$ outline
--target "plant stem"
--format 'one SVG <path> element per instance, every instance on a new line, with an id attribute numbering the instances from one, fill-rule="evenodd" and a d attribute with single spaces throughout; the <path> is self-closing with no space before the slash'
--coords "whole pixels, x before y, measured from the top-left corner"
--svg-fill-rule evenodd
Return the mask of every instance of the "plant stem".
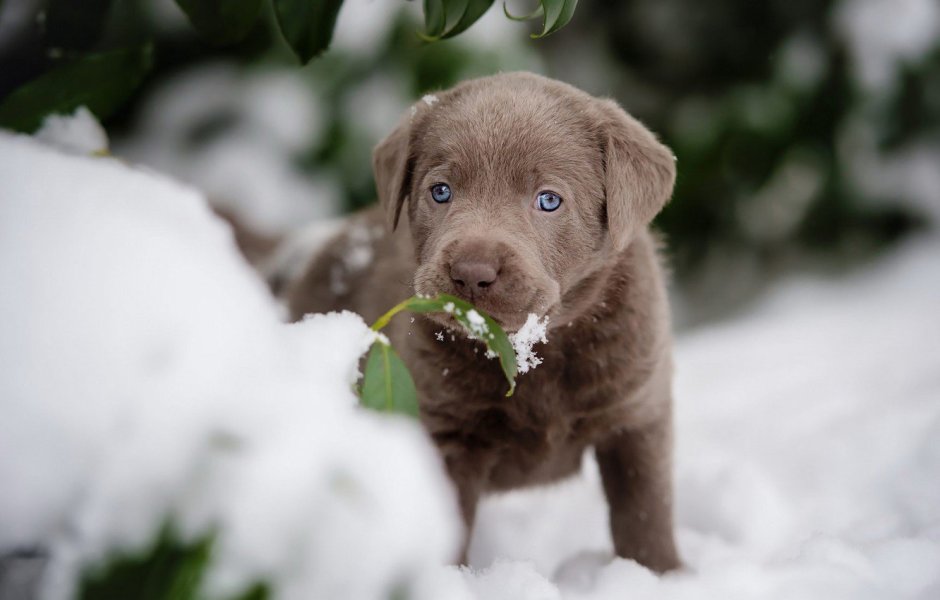
<path id="1" fill-rule="evenodd" d="M 379 318 L 370 328 L 374 331 L 379 331 L 386 326 L 393 317 L 407 307 L 411 300 L 411 298 L 404 300 L 393 307 Z"/>

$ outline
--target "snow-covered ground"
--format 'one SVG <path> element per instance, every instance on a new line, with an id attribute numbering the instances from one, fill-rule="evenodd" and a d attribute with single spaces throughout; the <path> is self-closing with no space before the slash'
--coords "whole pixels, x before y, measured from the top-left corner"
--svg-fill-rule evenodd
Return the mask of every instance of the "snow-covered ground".
<path id="1" fill-rule="evenodd" d="M 940 238 L 913 239 L 860 272 L 833 279 L 800 279 L 778 285 L 759 306 L 737 319 L 688 333 L 678 340 L 676 364 L 678 536 L 687 570 L 660 579 L 627 560 L 609 561 L 610 546 L 599 479 L 591 460 L 584 476 L 555 488 L 507 495 L 484 505 L 470 561 L 484 570 L 465 577 L 476 598 L 528 600 L 556 598 L 738 598 L 861 599 L 940 598 Z"/>
<path id="2" fill-rule="evenodd" d="M 677 342 L 677 525 L 686 570 L 659 578 L 631 561 L 612 558 L 599 479 L 589 456 L 582 476 L 557 486 L 489 499 L 482 507 L 467 569 L 445 566 L 456 545 L 458 518 L 433 451 L 415 424 L 358 410 L 349 384 L 370 336 L 360 319 L 346 314 L 285 326 L 261 283 L 239 257 L 226 228 L 212 217 L 199 194 L 166 178 L 128 167 L 116 159 L 67 156 L 22 137 L 0 134 L 0 333 L 0 552 L 39 545 L 53 552 L 44 587 L 48 598 L 60 598 L 75 567 L 114 549 L 142 544 L 170 514 L 190 536 L 217 524 L 221 532 L 212 584 L 223 590 L 257 577 L 270 578 L 280 598 L 387 598 L 392 589 L 409 589 L 415 600 L 522 600 L 654 598 L 934 599 L 940 597 L 940 238 L 913 239 L 859 272 L 837 278 L 790 280 L 740 318 L 686 334 Z"/>

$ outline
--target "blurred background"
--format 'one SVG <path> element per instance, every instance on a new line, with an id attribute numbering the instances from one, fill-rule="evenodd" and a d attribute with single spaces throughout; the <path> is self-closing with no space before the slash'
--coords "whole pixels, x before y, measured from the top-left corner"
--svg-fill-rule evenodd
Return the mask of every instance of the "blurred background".
<path id="1" fill-rule="evenodd" d="M 345 0 L 329 52 L 301 67 L 266 13 L 243 42 L 219 49 L 206 43 L 172 0 L 115 0 L 104 24 L 83 25 L 80 9 L 67 24 L 46 21 L 43 1 L 4 0 L 0 20 L 0 98 L 70 52 L 120 47 L 154 41 L 154 68 L 129 101 L 105 123 L 114 155 L 170 174 L 202 188 L 214 202 L 268 232 L 284 231 L 316 219 L 350 212 L 375 200 L 369 152 L 416 97 L 470 77 L 523 68 L 567 81 L 595 95 L 611 96 L 658 133 L 678 156 L 679 178 L 674 198 L 655 223 L 668 236 L 668 253 L 675 272 L 675 302 L 680 329 L 735 313 L 754 299 L 771 282 L 792 271 L 829 273 L 851 269 L 915 231 L 935 227 L 940 219 L 940 4 L 933 0 L 583 0 L 569 25 L 544 40 L 529 39 L 537 25 L 508 21 L 497 2 L 484 18 L 455 39 L 429 44 L 420 41 L 421 3 L 413 0 Z M 529 12 L 534 3 L 509 2 L 510 11 Z M 101 26 L 101 37 L 88 33 Z"/>
<path id="2" fill-rule="evenodd" d="M 674 197 L 655 223 L 667 238 L 677 329 L 677 521 L 685 558 L 697 573 L 657 588 L 663 597 L 732 597 L 748 588 L 757 597 L 938 599 L 940 524 L 940 352 L 940 234 L 940 0 L 582 0 L 567 26 L 542 40 L 529 39 L 539 24 L 510 21 L 498 1 L 482 19 L 456 38 L 431 44 L 421 41 L 422 3 L 418 0 L 344 0 L 330 50 L 303 67 L 281 36 L 268 2 L 244 41 L 218 48 L 197 33 L 174 0 L 0 0 L 0 112 L 10 93 L 73 57 L 152 43 L 153 65 L 142 82 L 96 78 L 87 87 L 135 91 L 104 119 L 112 154 L 202 188 L 212 203 L 271 235 L 344 214 L 375 202 L 370 152 L 416 98 L 467 78 L 522 68 L 566 81 L 598 96 L 611 96 L 661 136 L 677 155 L 679 175 Z M 56 479 L 65 517 L 49 526 L 69 544 L 94 527 L 96 508 L 120 529 L 126 512 L 101 510 L 123 492 L 163 485 L 163 468 L 140 468 L 143 456 L 175 457 L 179 434 L 194 443 L 204 432 L 158 402 L 194 397 L 194 410 L 233 400 L 255 408 L 260 383 L 241 386 L 256 371 L 230 368 L 257 358 L 227 341 L 246 325 L 225 319 L 225 335 L 205 334 L 213 351 L 191 354 L 189 336 L 174 337 L 180 365 L 139 389 L 135 359 L 152 348 L 147 320 L 109 307 L 110 287 L 89 286 L 90 307 L 114 323 L 99 340 L 71 304 L 69 268 L 54 251 L 34 258 L 30 245 L 7 261 L 13 310 L 0 311 L 18 330 L 0 329 L 9 354 L 0 381 L 16 393 L 0 394 L 1 424 L 30 423 L 14 452 L 1 453 L 31 487 Z M 510 495 L 483 506 L 470 561 L 481 567 L 506 558 L 504 575 L 466 574 L 467 584 L 518 590 L 534 558 L 544 591 L 562 565 L 573 564 L 572 577 L 651 590 L 647 574 L 572 563 L 572 552 L 610 547 L 597 468 L 550 495 Z M 39 545 L 0 555 L 0 599 L 31 600 L 49 549 Z M 188 288 L 170 291 L 168 303 L 144 285 L 137 292 L 147 318 L 174 318 L 172 331 L 222 332 L 193 305 Z M 414 533 L 383 511 L 377 538 L 328 526 L 310 539 L 369 547 L 380 554 Z M 116 471 L 88 471 L 91 503 L 73 502 L 69 485 L 86 471 L 74 466 L 70 443 L 85 453 L 114 447 Z M 318 471 L 285 451 L 283 469 L 301 488 L 359 455 L 338 442 Z M 83 259 L 117 282 L 122 259 L 102 246 Z M 292 536 L 275 541 L 276 526 L 245 547 L 281 549 L 291 569 L 296 563 Z M 333 576 L 375 582 L 381 571 L 350 558 Z M 71 372 L 77 355 L 87 356 L 93 377 L 72 389 L 57 371 Z M 11 217 L 7 228 L 39 243 L 60 230 L 45 222 L 38 234 Z M 0 178 L 0 207 L 30 198 Z M 361 481 L 400 491 L 381 464 Z M 282 442 L 272 437 L 240 458 L 249 466 Z M 38 283 L 53 308 L 69 306 L 65 316 L 39 305 L 28 295 Z M 211 390 L 197 374 L 233 372 Z M 94 423 L 110 423 L 112 405 L 116 436 L 100 436 Z M 221 277 L 212 293 L 242 300 Z M 527 14 L 535 1 L 510 0 L 509 11 Z M 346 506 L 345 485 L 329 487 L 336 506 Z M 417 514 L 427 496 L 418 484 L 420 502 L 401 502 Z M 191 259 L 182 244 L 169 269 Z M 272 389 L 281 390 L 282 370 L 270 369 Z M 51 345 L 40 355 L 26 347 L 35 339 Z M 43 385 L 14 386 L 39 372 Z M 220 494 L 222 511 L 242 492 Z M 149 406 L 176 419 L 148 419 Z M 71 215 L 91 215 L 88 197 Z M 24 269 L 42 274 L 21 287 Z M 45 394 L 47 380 L 67 393 Z M 263 486 L 245 486 L 272 500 Z M 284 419 L 306 425 L 288 411 Z"/>

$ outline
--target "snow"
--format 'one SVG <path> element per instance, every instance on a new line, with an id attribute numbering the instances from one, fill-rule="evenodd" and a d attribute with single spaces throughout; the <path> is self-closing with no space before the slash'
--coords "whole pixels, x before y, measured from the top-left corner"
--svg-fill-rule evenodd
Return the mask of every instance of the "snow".
<path id="1" fill-rule="evenodd" d="M 366 224 L 359 222 L 349 228 L 347 244 L 343 251 L 343 262 L 348 272 L 353 273 L 359 272 L 370 265 L 374 257 L 373 241 L 382 237 L 383 231 L 382 227 L 370 228 Z"/>
<path id="2" fill-rule="evenodd" d="M 885 125 L 892 117 L 889 113 L 901 92 L 902 76 L 906 69 L 929 69 L 929 58 L 940 50 L 940 4 L 934 0 L 842 0 L 833 12 L 831 25 L 844 39 L 855 77 L 862 93 L 861 101 L 840 127 L 837 141 L 838 157 L 858 198 L 880 207 L 891 202 L 936 225 L 940 217 L 940 172 L 937 168 L 940 152 L 936 137 L 926 128 L 890 147 L 883 142 Z"/>
<path id="3" fill-rule="evenodd" d="M 903 599 L 932 600 L 940 594 L 940 392 L 940 237 L 916 237 L 857 273 L 825 278 L 802 277 L 777 285 L 760 304 L 733 320 L 685 333 L 676 343 L 676 488 L 678 541 L 687 569 L 660 578 L 632 561 L 613 558 L 596 462 L 586 454 L 582 475 L 557 485 L 487 498 L 480 507 L 467 568 L 447 567 L 458 542 L 459 518 L 437 456 L 415 422 L 359 410 L 351 389 L 360 356 L 376 337 L 352 314 L 317 316 L 290 326 L 279 321 L 276 303 L 237 253 L 229 229 L 210 214 L 201 195 L 186 186 L 109 158 L 67 155 L 26 138 L 0 134 L 0 177 L 5 199 L 0 205 L 0 462 L 0 554 L 19 547 L 48 547 L 52 561 L 43 578 L 44 598 L 66 598 L 75 570 L 118 548 L 138 547 L 151 537 L 169 513 L 189 537 L 219 527 L 211 590 L 224 593 L 260 576 L 274 581 L 276 598 L 384 598 L 403 581 L 415 599 L 481 600 L 750 598 Z"/>
<path id="4" fill-rule="evenodd" d="M 341 218 L 315 220 L 302 227 L 298 227 L 282 237 L 280 242 L 274 251 L 259 268 L 267 281 L 275 281 L 282 282 L 292 281 L 300 277 L 310 261 L 333 237 L 340 233 L 345 223 Z"/>
<path id="5" fill-rule="evenodd" d="M 413 93 L 407 85 L 408 79 L 405 73 L 391 68 L 369 76 L 345 91 L 341 108 L 343 120 L 373 145 L 390 133 L 390 125 L 397 122 L 408 105 Z"/>
<path id="6" fill-rule="evenodd" d="M 541 364 L 543 360 L 534 353 L 533 346 L 537 343 L 547 343 L 547 332 L 549 317 L 545 316 L 541 321 L 535 313 L 530 313 L 525 323 L 517 332 L 509 334 L 509 339 L 513 346 L 516 356 L 517 366 L 519 373 L 525 373 Z"/>
<path id="7" fill-rule="evenodd" d="M 322 173 L 306 173 L 298 163 L 299 157 L 322 139 L 327 127 L 322 104 L 309 83 L 297 75 L 295 69 L 258 68 L 247 70 L 223 63 L 208 63 L 188 70 L 169 79 L 148 97 L 129 137 L 114 140 L 114 155 L 140 163 L 194 185 L 204 192 L 213 205 L 229 210 L 264 233 L 279 233 L 318 218 L 330 217 L 337 213 L 341 198 L 335 176 Z"/>
<path id="8" fill-rule="evenodd" d="M 934 599 L 940 591 L 940 367 L 940 311 L 940 238 L 916 239 L 862 272 L 831 280 L 804 278 L 782 284 L 758 307 L 738 319 L 685 334 L 677 343 L 676 417 L 677 531 L 686 570 L 659 578 L 630 561 L 612 559 L 604 502 L 595 461 L 587 455 L 583 475 L 550 488 L 510 493 L 485 501 L 480 510 L 469 558 L 474 570 L 438 582 L 457 591 L 445 597 L 534 599 L 719 598 Z"/>
<path id="9" fill-rule="evenodd" d="M 490 338 L 494 337 L 489 332 L 489 328 L 483 316 L 478 313 L 474 308 L 467 311 L 466 318 L 467 327 L 471 338 L 486 340 L 488 333 Z M 460 315 L 460 310 L 456 309 L 456 314 Z"/>
<path id="10" fill-rule="evenodd" d="M 33 135 L 39 140 L 69 153 L 82 154 L 100 154 L 108 152 L 108 140 L 106 132 L 91 112 L 84 105 L 74 111 L 72 115 L 50 115 L 45 118 L 40 129 Z"/>
<path id="11" fill-rule="evenodd" d="M 371 264 L 374 258 L 374 250 L 373 243 L 382 237 L 384 230 L 382 226 L 371 226 L 360 220 L 350 223 L 345 241 L 339 252 L 342 260 L 331 266 L 330 275 L 330 289 L 333 294 L 339 296 L 347 294 L 350 290 L 348 281 L 349 277 L 361 272 Z"/>
<path id="12" fill-rule="evenodd" d="M 930 135 L 923 135 L 886 154 L 880 147 L 879 134 L 875 124 L 860 114 L 848 120 L 841 133 L 838 143 L 839 158 L 861 198 L 871 204 L 885 204 L 889 199 L 897 206 L 904 207 L 936 226 L 940 221 L 940 171 L 937 167 L 940 162 L 940 145 Z"/>
<path id="13" fill-rule="evenodd" d="M 338 15 L 330 51 L 341 51 L 356 55 L 373 55 L 381 50 L 398 13 L 407 12 L 419 22 L 421 18 L 421 11 L 417 3 L 403 3 L 398 0 L 345 0 Z"/>
<path id="14" fill-rule="evenodd" d="M 893 87 L 900 72 L 899 65 L 915 61 L 922 57 L 935 45 L 940 34 L 940 5 L 934 0 L 841 0 L 834 12 L 834 24 L 847 40 L 858 80 L 867 89 L 872 91 L 889 89 Z"/>
<path id="15" fill-rule="evenodd" d="M 358 376 L 358 361 L 375 337 L 356 314 L 317 315 L 297 324 L 282 324 L 274 298 L 239 256 L 227 225 L 213 217 L 199 193 L 178 183 L 107 158 L 68 156 L 24 137 L 0 134 L 0 178 L 4 183 L 4 201 L 0 206 L 0 331 L 0 394 L 3 416 L 0 429 L 0 555 L 17 548 L 47 548 L 52 559 L 43 579 L 43 598 L 68 598 L 76 571 L 118 549 L 140 548 L 171 515 L 186 538 L 219 529 L 209 590 L 223 594 L 259 577 L 273 581 L 278 598 L 381 597 L 455 554 L 459 527 L 453 497 L 434 449 L 417 422 L 381 415 L 359 409 L 351 386 Z"/>

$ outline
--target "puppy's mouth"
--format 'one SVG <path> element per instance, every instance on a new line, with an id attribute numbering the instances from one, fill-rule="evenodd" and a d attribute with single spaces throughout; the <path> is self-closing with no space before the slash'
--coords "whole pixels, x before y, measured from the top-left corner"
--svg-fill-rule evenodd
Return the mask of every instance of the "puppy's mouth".
<path id="1" fill-rule="evenodd" d="M 531 270 L 524 272 L 508 260 L 503 259 L 501 267 L 491 268 L 485 263 L 464 264 L 459 269 L 448 261 L 427 262 L 416 270 L 413 289 L 419 294 L 429 296 L 448 294 L 462 299 L 490 317 L 507 332 L 515 332 L 524 326 L 530 314 L 534 314 L 540 319 L 551 312 L 560 300 L 560 284 L 547 275 Z M 457 325 L 452 316 L 445 313 L 427 314 L 433 321 L 449 327 Z"/>
<path id="2" fill-rule="evenodd" d="M 507 333 L 511 333 L 519 330 L 525 323 L 531 311 L 499 313 L 489 311 L 478 304 L 475 308 L 489 316 Z M 428 313 L 425 316 L 433 321 L 451 329 L 462 329 L 462 325 L 451 315 L 446 313 Z"/>
<path id="3" fill-rule="evenodd" d="M 508 333 L 516 332 L 525 324 L 530 314 L 534 314 L 539 318 L 552 314 L 554 305 L 547 305 L 539 300 L 545 295 L 537 290 L 532 291 L 528 298 L 509 306 L 499 300 L 485 297 L 479 298 L 469 298 L 458 290 L 448 289 L 429 292 L 418 289 L 419 295 L 434 296 L 444 293 L 458 297 L 470 303 L 478 310 L 493 319 L 502 329 Z M 444 313 L 429 313 L 424 316 L 435 322 L 450 328 L 458 328 L 462 327 L 451 314 Z"/>

